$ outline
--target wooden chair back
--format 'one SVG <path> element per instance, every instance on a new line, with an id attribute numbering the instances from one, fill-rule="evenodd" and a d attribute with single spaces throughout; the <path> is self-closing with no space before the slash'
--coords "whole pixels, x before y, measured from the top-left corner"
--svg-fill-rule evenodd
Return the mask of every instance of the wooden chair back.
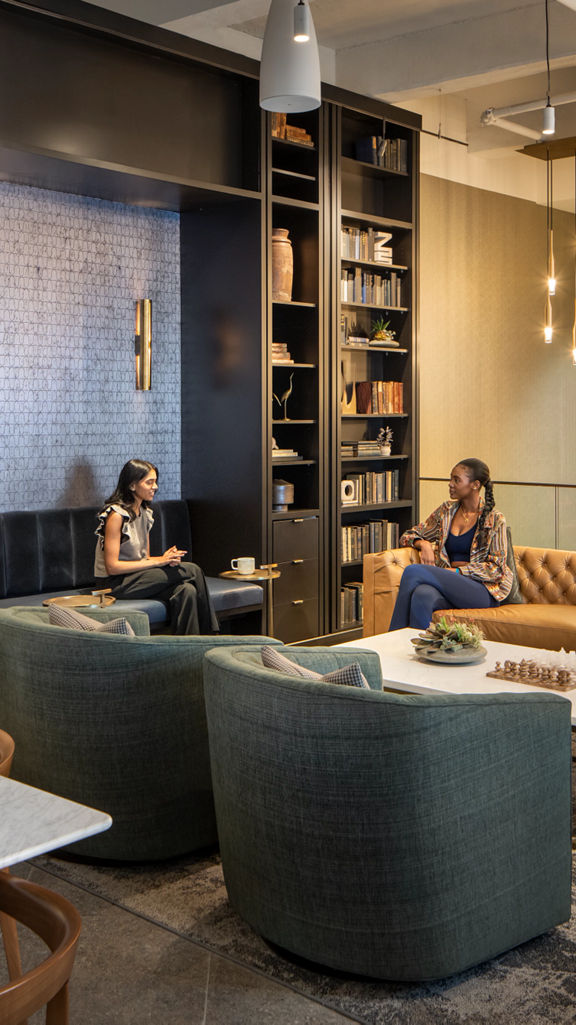
<path id="1" fill-rule="evenodd" d="M 28 881 L 0 872 L 0 910 L 32 931 L 47 944 L 51 954 L 34 968 L 0 988 L 0 1022 L 4 1025 L 17 1025 L 46 1005 L 46 1025 L 68 1025 L 68 983 L 72 970 L 81 924 L 80 916 L 74 907 L 61 895 Z"/>
<path id="2" fill-rule="evenodd" d="M 13 759 L 15 746 L 13 738 L 9 734 L 0 729 L 0 776 L 9 776 Z"/>

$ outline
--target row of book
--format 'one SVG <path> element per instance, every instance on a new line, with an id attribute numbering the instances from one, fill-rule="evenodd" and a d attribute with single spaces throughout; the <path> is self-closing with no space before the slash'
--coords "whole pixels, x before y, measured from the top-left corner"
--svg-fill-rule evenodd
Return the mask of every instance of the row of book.
<path id="1" fill-rule="evenodd" d="M 341 556 L 343 564 L 362 560 L 365 554 L 381 551 L 398 547 L 399 535 L 399 524 L 383 519 L 357 524 L 342 526 L 341 531 L 341 539 L 342 549 Z"/>
<path id="2" fill-rule="evenodd" d="M 385 244 L 392 239 L 392 233 L 370 227 L 366 229 L 354 226 L 343 225 L 341 229 L 341 259 L 351 259 L 388 264 L 393 264 L 393 248 Z"/>
<path id="3" fill-rule="evenodd" d="M 381 455 L 381 445 L 375 440 L 361 440 L 359 441 L 341 442 L 341 458 L 350 458 L 366 456 L 377 456 Z"/>
<path id="4" fill-rule="evenodd" d="M 341 287 L 340 294 L 342 302 L 351 302 L 372 305 L 391 307 L 402 307 L 402 280 L 400 275 L 392 270 L 388 276 L 364 271 L 361 267 L 351 268 L 343 267 L 341 273 Z"/>
<path id="5" fill-rule="evenodd" d="M 371 504 L 380 504 L 399 500 L 399 469 L 380 471 L 367 471 L 363 473 L 357 473 L 347 474 L 342 486 L 342 504 L 349 506 Z"/>
<path id="6" fill-rule="evenodd" d="M 340 625 L 345 626 L 363 620 L 363 582 L 350 582 L 342 587 L 340 591 Z"/>
<path id="7" fill-rule="evenodd" d="M 355 383 L 356 403 L 356 413 L 361 414 L 376 414 L 380 415 L 404 413 L 403 402 L 403 383 L 399 381 L 377 381 L 359 381 Z"/>
<path id="8" fill-rule="evenodd" d="M 390 170 L 406 172 L 408 164 L 408 145 L 407 140 L 402 138 L 388 139 L 379 135 L 372 135 L 357 140 L 355 145 L 356 159 Z"/>

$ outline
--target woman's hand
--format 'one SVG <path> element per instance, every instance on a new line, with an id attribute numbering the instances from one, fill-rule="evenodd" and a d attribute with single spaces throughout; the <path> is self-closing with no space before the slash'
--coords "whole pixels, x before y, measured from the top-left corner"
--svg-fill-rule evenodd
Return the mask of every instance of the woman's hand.
<path id="1" fill-rule="evenodd" d="M 422 539 L 419 543 L 420 560 L 423 565 L 435 565 L 435 553 L 433 545 L 429 541 Z"/>
<path id="2" fill-rule="evenodd" d="M 172 547 L 165 551 L 163 555 L 157 558 L 157 564 L 161 566 L 163 565 L 178 566 L 183 558 L 186 554 L 186 550 L 177 549 L 174 545 Z"/>

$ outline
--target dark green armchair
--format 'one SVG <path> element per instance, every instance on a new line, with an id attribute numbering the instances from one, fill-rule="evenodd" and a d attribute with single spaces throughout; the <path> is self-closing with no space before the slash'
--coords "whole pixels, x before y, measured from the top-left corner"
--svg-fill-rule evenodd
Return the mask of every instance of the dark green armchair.
<path id="1" fill-rule="evenodd" d="M 122 611 L 139 636 L 129 637 L 63 629 L 48 623 L 48 608 L 14 607 L 0 610 L 0 726 L 13 736 L 16 747 L 12 775 L 21 781 L 108 812 L 114 820 L 109 831 L 72 845 L 73 852 L 97 858 L 140 861 L 171 857 L 214 844 L 217 839 L 213 802 L 203 690 L 203 657 L 208 648 L 238 644 L 238 636 L 149 636 L 149 620 L 144 612 Z M 81 610 L 101 620 L 119 617 L 114 606 L 107 610 Z M 246 637 L 242 642 L 262 644 L 264 638 Z"/>
<path id="2" fill-rule="evenodd" d="M 233 908 L 262 936 L 293 953 L 336 969 L 390 980 L 431 980 L 451 975 L 497 955 L 570 918 L 570 703 L 551 693 L 478 696 L 406 695 L 320 683 L 265 669 L 256 650 L 229 647 L 206 654 L 205 689 L 214 794 L 225 881 Z M 323 672 L 358 658 L 372 687 L 381 686 L 378 656 L 367 653 L 301 647 L 282 649 L 290 658 Z"/>

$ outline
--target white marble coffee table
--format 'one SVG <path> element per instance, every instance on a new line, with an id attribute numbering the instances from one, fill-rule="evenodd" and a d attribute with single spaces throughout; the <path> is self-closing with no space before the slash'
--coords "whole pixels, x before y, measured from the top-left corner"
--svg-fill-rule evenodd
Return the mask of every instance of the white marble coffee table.
<path id="1" fill-rule="evenodd" d="M 0 777 L 0 869 L 14 865 L 25 860 L 80 840 L 108 829 L 112 823 L 112 818 L 108 814 L 35 788 L 6 777 Z"/>
<path id="2" fill-rule="evenodd" d="M 334 647 L 350 649 L 359 648 L 376 652 L 380 658 L 384 686 L 399 691 L 420 693 L 471 694 L 486 694 L 508 692 L 521 694 L 530 692 L 559 694 L 559 692 L 531 685 L 495 679 L 485 676 L 487 672 L 493 670 L 497 661 L 530 659 L 541 660 L 546 651 L 542 649 L 488 641 L 482 642 L 488 653 L 483 662 L 470 665 L 445 665 L 423 661 L 415 656 L 410 639 L 417 636 L 419 632 L 417 628 L 406 628 L 401 630 L 359 639 Z M 576 689 L 559 695 L 572 703 L 571 722 L 576 727 Z"/>

